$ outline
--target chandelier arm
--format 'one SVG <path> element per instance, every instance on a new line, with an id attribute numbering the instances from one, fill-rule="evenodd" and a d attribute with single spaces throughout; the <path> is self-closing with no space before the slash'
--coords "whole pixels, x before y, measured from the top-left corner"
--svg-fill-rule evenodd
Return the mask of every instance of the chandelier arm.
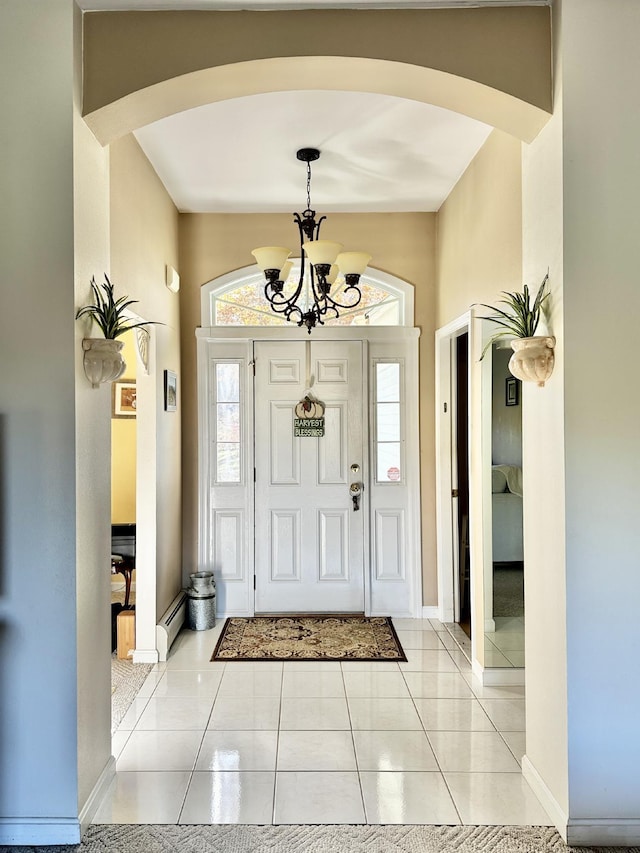
<path id="1" fill-rule="evenodd" d="M 358 287 L 354 286 L 343 291 L 345 295 L 354 290 L 357 295 L 357 299 L 353 302 L 346 304 L 342 303 L 328 295 L 327 296 L 327 300 L 334 309 L 340 308 L 345 309 L 355 308 L 360 302 L 362 298 L 362 294 Z"/>
<path id="2" fill-rule="evenodd" d="M 277 292 L 272 294 L 268 292 L 269 284 L 265 288 L 265 297 L 269 303 L 272 310 L 276 313 L 285 315 L 288 320 L 292 312 L 302 313 L 300 308 L 295 304 L 297 291 L 292 297 L 287 298 L 282 294 Z"/>
<path id="3" fill-rule="evenodd" d="M 332 305 L 327 303 L 323 308 L 322 312 L 322 316 L 326 316 L 329 311 L 332 311 L 334 318 L 338 318 L 339 314 L 336 308 Z"/>

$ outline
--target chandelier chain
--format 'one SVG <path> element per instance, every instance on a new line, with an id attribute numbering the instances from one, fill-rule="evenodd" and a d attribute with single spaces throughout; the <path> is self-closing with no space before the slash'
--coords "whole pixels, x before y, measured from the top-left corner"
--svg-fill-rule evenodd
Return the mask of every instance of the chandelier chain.
<path id="1" fill-rule="evenodd" d="M 307 193 L 307 210 L 310 210 L 311 202 L 311 198 L 310 194 L 311 190 L 311 165 L 309 161 L 307 164 L 307 183 L 306 187 Z"/>

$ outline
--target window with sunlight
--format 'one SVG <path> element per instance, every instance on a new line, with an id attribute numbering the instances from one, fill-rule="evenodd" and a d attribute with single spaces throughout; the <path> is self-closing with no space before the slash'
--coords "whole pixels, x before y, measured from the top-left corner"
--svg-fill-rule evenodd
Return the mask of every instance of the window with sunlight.
<path id="1" fill-rule="evenodd" d="M 287 321 L 271 309 L 264 295 L 264 275 L 257 269 L 252 268 L 248 271 L 240 271 L 234 281 L 211 292 L 211 323 L 216 326 L 274 326 L 287 325 Z M 358 325 L 391 326 L 403 325 L 405 293 L 399 288 L 395 288 L 383 280 L 384 274 L 368 271 L 359 281 L 362 298 L 356 307 L 342 310 L 338 318 L 327 318 L 325 325 Z M 296 260 L 286 285 L 284 293 L 291 293 L 296 286 L 299 275 L 299 260 Z M 332 294 L 339 302 L 341 293 L 344 289 L 344 281 L 339 278 L 333 286 Z"/>

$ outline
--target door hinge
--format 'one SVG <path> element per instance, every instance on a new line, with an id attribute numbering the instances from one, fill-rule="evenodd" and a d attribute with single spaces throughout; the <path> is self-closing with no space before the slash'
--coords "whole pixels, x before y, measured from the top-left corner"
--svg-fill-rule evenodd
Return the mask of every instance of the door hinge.
<path id="1" fill-rule="evenodd" d="M 446 401 L 444 404 L 444 413 L 447 413 L 448 407 L 448 405 Z"/>
<path id="2" fill-rule="evenodd" d="M 253 586 L 254 592 L 256 589 L 256 575 L 254 575 L 253 578 Z"/>
<path id="3" fill-rule="evenodd" d="M 451 494 L 452 498 L 456 498 L 459 496 L 459 492 L 458 489 L 452 489 L 452 493 Z"/>
<path id="4" fill-rule="evenodd" d="M 256 468 L 254 467 L 253 471 L 254 475 L 254 483 L 256 482 L 257 478 L 256 472 Z"/>

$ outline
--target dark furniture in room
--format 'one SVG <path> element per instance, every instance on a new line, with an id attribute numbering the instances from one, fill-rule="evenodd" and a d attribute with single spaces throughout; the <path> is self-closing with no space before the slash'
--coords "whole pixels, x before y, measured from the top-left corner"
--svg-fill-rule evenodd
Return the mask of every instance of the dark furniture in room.
<path id="1" fill-rule="evenodd" d="M 124 574 L 125 582 L 125 592 L 124 609 L 129 607 L 132 574 L 135 567 L 136 543 L 136 524 L 117 524 L 112 526 L 111 547 L 111 572 Z"/>

